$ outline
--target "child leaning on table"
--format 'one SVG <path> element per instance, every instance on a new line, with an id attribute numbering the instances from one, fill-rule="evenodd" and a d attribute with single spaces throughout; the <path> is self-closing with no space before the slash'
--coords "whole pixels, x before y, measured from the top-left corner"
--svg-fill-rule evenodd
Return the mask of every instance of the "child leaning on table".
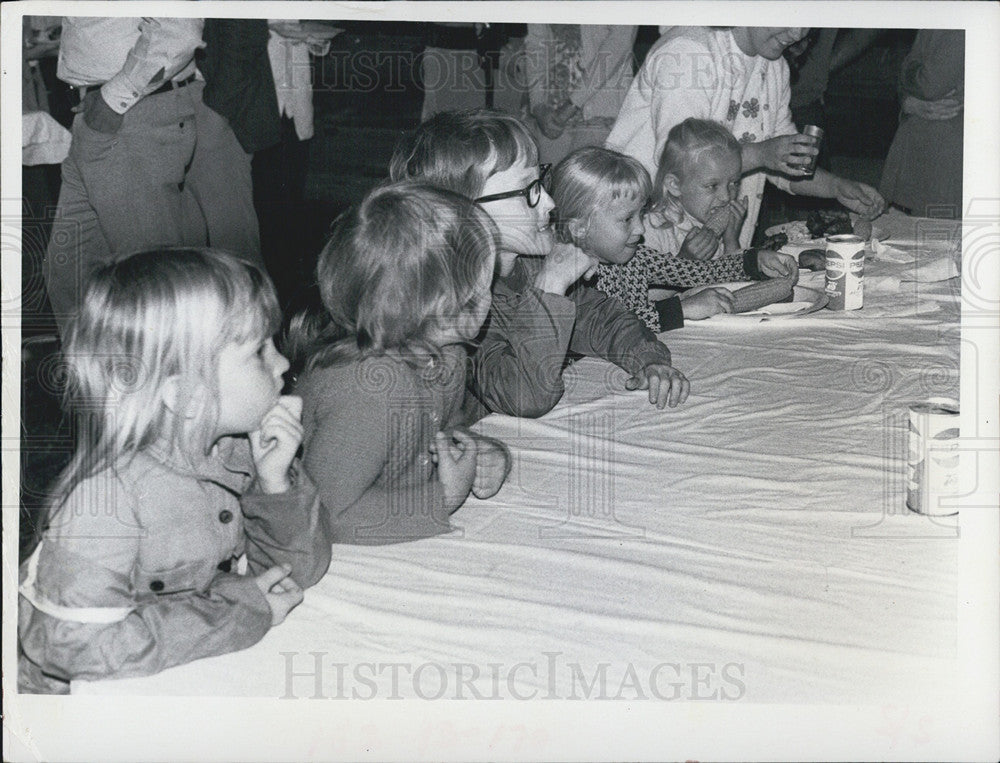
<path id="1" fill-rule="evenodd" d="M 397 145 L 389 168 L 392 179 L 418 178 L 467 196 L 488 213 L 500 231 L 499 274 L 493 285 L 493 301 L 487 323 L 474 354 L 467 403 L 467 421 L 494 412 L 527 417 L 539 417 L 555 407 L 564 390 L 561 374 L 570 353 L 602 357 L 624 368 L 632 377 L 625 382 L 628 389 L 648 389 L 649 400 L 659 408 L 682 404 L 690 392 L 687 378 L 671 365 L 671 353 L 646 326 L 614 299 L 582 282 L 582 277 L 593 272 L 599 262 L 574 245 L 555 243 L 550 217 L 554 204 L 542 184 L 548 165 L 539 166 L 536 143 L 521 121 L 493 110 L 438 113 Z"/>
<path id="2" fill-rule="evenodd" d="M 316 582 L 327 570 L 331 552 L 314 489 L 292 463 L 301 438 L 298 398 L 281 397 L 282 375 L 288 366 L 271 341 L 281 320 L 272 284 L 260 270 L 224 253 L 207 249 L 164 249 L 136 254 L 102 268 L 90 280 L 79 313 L 71 323 L 63 355 L 68 366 L 67 403 L 76 416 L 79 442 L 72 461 L 59 478 L 42 540 L 22 567 L 19 606 L 19 691 L 34 693 L 66 693 L 71 679 L 89 680 L 147 675 L 200 658 L 240 650 L 257 642 L 303 599 L 302 589 Z"/>
<path id="3" fill-rule="evenodd" d="M 725 288 L 692 288 L 714 283 L 761 279 L 770 276 L 798 276 L 795 258 L 774 252 L 751 250 L 726 255 L 719 259 L 703 261 L 675 257 L 641 245 L 645 228 L 641 217 L 647 204 L 651 184 L 647 171 L 637 160 L 607 148 L 587 147 L 576 150 L 560 162 L 553 173 L 552 193 L 556 206 L 557 237 L 564 241 L 571 242 L 600 261 L 597 271 L 597 288 L 620 301 L 646 323 L 651 330 L 658 332 L 683 327 L 685 319 L 694 320 L 733 310 L 732 294 Z M 650 286 L 666 286 L 688 290 L 667 299 L 655 300 L 650 297 Z"/>
<path id="4" fill-rule="evenodd" d="M 498 243 L 496 231 L 489 217 L 463 196 L 420 183 L 402 183 L 377 188 L 336 222 L 332 236 L 320 255 L 316 273 L 324 310 L 321 314 L 295 316 L 289 338 L 296 364 L 305 366 L 295 388 L 304 400 L 304 467 L 317 486 L 335 543 L 380 544 L 412 540 L 450 531 L 449 516 L 465 502 L 470 492 L 484 499 L 498 492 L 510 467 L 508 452 L 501 442 L 474 433 L 461 426 L 469 342 L 477 335 L 488 311 Z"/>

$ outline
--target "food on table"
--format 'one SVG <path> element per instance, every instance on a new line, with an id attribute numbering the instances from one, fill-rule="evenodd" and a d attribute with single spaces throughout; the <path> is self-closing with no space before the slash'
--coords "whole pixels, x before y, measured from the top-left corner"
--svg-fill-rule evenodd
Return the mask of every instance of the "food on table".
<path id="1" fill-rule="evenodd" d="M 814 239 L 806 221 L 793 221 L 784 226 L 787 238 L 787 242 L 791 244 L 799 244 L 807 242 Z"/>
<path id="2" fill-rule="evenodd" d="M 848 213 L 838 210 L 815 210 L 808 215 L 806 225 L 811 238 L 822 238 L 834 235 L 853 233 L 853 228 Z"/>
<path id="3" fill-rule="evenodd" d="M 814 248 L 805 250 L 800 253 L 798 259 L 799 267 L 813 271 L 825 270 L 825 260 L 826 254 L 825 249 Z"/>
<path id="4" fill-rule="evenodd" d="M 767 280 L 754 283 L 733 292 L 734 312 L 739 313 L 752 311 L 773 303 L 792 299 L 794 283 L 792 278 L 773 278 Z"/>
<path id="5" fill-rule="evenodd" d="M 761 244 L 759 248 L 775 251 L 779 250 L 788 243 L 788 236 L 783 232 L 778 232 L 767 237 Z"/>

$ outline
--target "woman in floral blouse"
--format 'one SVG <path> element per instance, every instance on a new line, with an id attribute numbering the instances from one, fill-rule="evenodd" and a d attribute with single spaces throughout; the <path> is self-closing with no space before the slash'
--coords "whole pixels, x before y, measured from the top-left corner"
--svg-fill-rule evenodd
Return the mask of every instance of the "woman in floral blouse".
<path id="1" fill-rule="evenodd" d="M 652 49 L 631 86 L 606 145 L 636 158 L 655 176 L 656 164 L 670 128 L 691 116 L 725 123 L 742 145 L 743 176 L 741 189 L 748 197 L 748 210 L 740 237 L 741 247 L 748 247 L 758 218 L 765 179 L 792 193 L 836 199 L 846 207 L 870 219 L 881 213 L 885 204 L 879 193 L 868 185 L 840 177 L 818 168 L 811 177 L 803 168 L 817 152 L 811 137 L 798 134 L 789 111 L 790 87 L 788 66 L 782 57 L 783 50 L 805 36 L 808 28 L 756 27 L 674 27 L 667 30 Z M 653 229 L 647 237 L 651 246 L 658 247 Z"/>

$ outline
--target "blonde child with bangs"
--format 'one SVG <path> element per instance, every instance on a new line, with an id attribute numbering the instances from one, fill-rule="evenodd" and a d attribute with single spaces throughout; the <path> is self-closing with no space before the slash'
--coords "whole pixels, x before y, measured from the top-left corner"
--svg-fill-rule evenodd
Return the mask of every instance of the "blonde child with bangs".
<path id="1" fill-rule="evenodd" d="M 551 217 L 555 204 L 545 188 L 549 165 L 539 164 L 537 145 L 523 122 L 489 109 L 439 113 L 397 144 L 389 169 L 393 180 L 417 179 L 457 192 L 473 200 L 493 220 L 500 234 L 499 266 L 488 320 L 473 355 L 466 407 L 468 422 L 492 412 L 528 417 L 542 416 L 555 406 L 564 392 L 562 372 L 571 357 L 582 355 L 605 358 L 627 371 L 626 389 L 647 391 L 649 402 L 661 409 L 682 404 L 689 394 L 689 382 L 671 363 L 671 352 L 641 321 L 618 302 L 586 283 L 597 267 L 598 260 L 571 243 L 556 242 Z"/>
<path id="2" fill-rule="evenodd" d="M 300 400 L 280 395 L 288 363 L 275 349 L 271 337 L 281 321 L 272 284 L 260 270 L 227 254 L 207 249 L 166 249 L 136 254 L 100 269 L 90 281 L 79 313 L 70 324 L 63 354 L 68 368 L 67 405 L 75 415 L 79 442 L 73 459 L 59 479 L 42 539 L 22 568 L 19 604 L 19 690 L 31 693 L 67 693 L 70 681 L 140 676 L 203 657 L 244 649 L 258 641 L 303 599 L 302 589 L 316 582 L 329 567 L 330 547 L 313 488 L 292 464 L 301 439 Z"/>
<path id="3" fill-rule="evenodd" d="M 789 256 L 768 251 L 747 250 L 704 261 L 676 257 L 642 245 L 645 230 L 642 213 L 647 209 L 651 184 L 647 171 L 637 160 L 607 148 L 587 147 L 576 150 L 560 162 L 553 173 L 552 193 L 556 206 L 557 235 L 564 241 L 571 242 L 599 261 L 596 287 L 611 297 L 618 299 L 655 333 L 683 327 L 685 320 L 699 320 L 721 312 L 733 312 L 732 294 L 726 288 L 705 286 L 711 284 L 797 274 L 796 262 Z M 655 300 L 650 295 L 651 286 L 682 290 L 678 296 Z"/>
<path id="4" fill-rule="evenodd" d="M 740 232 L 747 213 L 748 198 L 737 199 L 742 177 L 742 157 L 740 144 L 725 126 L 715 121 L 690 117 L 674 126 L 669 132 L 660 155 L 647 218 L 647 237 L 649 245 L 660 251 L 685 258 L 698 260 L 715 259 L 740 252 Z"/>
<path id="5" fill-rule="evenodd" d="M 509 454 L 501 442 L 475 434 L 461 426 L 469 344 L 478 333 L 490 307 L 490 285 L 497 264 L 497 233 L 488 216 L 463 196 L 418 183 L 403 183 L 379 187 L 337 221 L 331 238 L 320 255 L 316 273 L 324 310 L 321 315 L 300 315 L 293 321 L 289 338 L 295 359 L 305 367 L 295 388 L 304 400 L 304 467 L 317 485 L 335 543 L 384 544 L 417 539 L 451 531 L 449 516 L 472 494 L 485 499 L 498 492 L 510 468 Z"/>

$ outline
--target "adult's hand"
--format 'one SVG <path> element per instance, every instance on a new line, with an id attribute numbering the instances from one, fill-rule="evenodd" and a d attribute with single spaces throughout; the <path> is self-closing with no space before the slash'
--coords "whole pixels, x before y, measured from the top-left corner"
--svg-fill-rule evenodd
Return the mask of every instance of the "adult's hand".
<path id="1" fill-rule="evenodd" d="M 904 114 L 916 116 L 927 120 L 940 121 L 952 119 L 960 113 L 963 107 L 962 101 L 954 97 L 952 93 L 934 101 L 923 100 L 909 94 L 902 100 L 901 109 Z"/>
<path id="2" fill-rule="evenodd" d="M 840 203 L 849 209 L 859 214 L 864 219 L 871 220 L 878 216 L 884 211 L 886 204 L 884 199 L 877 190 L 866 184 L 844 178 L 837 177 L 835 183 L 835 196 Z"/>
<path id="3" fill-rule="evenodd" d="M 799 134 L 792 134 L 773 138 L 755 143 L 745 144 L 743 155 L 744 164 L 743 169 L 745 173 L 761 168 L 788 175 L 794 178 L 803 177 L 811 174 L 807 168 L 811 165 L 812 157 L 817 156 L 819 152 L 816 137 Z"/>
<path id="4" fill-rule="evenodd" d="M 111 134 L 117 133 L 123 121 L 123 115 L 119 114 L 110 108 L 103 98 L 99 88 L 94 88 L 87 93 L 82 104 L 82 111 L 85 123 L 92 129 L 99 132 Z"/>

